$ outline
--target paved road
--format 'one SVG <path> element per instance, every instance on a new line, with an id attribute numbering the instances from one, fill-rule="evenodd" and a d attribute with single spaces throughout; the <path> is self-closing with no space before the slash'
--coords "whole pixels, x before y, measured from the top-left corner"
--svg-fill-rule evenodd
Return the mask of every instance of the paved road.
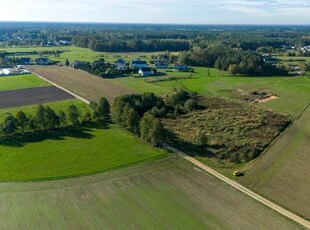
<path id="1" fill-rule="evenodd" d="M 162 143 L 163 146 L 168 149 L 176 153 L 182 157 L 183 158 L 209 173 L 222 181 L 237 189 L 247 195 L 258 201 L 268 207 L 272 209 L 286 217 L 307 228 L 308 229 L 310 229 L 310 222 L 302 218 L 272 202 L 250 190 L 236 182 L 226 177 L 209 167 L 200 162 L 177 149 L 165 143 Z"/>

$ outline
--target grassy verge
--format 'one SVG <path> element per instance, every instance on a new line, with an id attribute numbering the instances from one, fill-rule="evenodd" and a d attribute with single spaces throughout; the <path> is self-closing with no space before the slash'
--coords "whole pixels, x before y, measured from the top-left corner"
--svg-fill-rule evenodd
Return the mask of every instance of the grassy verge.
<path id="1" fill-rule="evenodd" d="M 0 77 L 0 91 L 14 90 L 30 88 L 41 87 L 48 86 L 52 86 L 49 83 L 31 74 L 26 74 L 28 75 L 16 75 L 12 76 Z"/>

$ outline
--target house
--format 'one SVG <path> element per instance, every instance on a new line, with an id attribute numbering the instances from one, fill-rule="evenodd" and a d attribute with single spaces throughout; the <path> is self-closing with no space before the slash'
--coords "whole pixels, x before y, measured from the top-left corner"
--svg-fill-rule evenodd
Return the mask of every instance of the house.
<path id="1" fill-rule="evenodd" d="M 174 65 L 173 68 L 174 70 L 183 71 L 188 71 L 189 69 L 189 67 L 187 65 L 178 63 Z"/>
<path id="2" fill-rule="evenodd" d="M 158 61 L 156 61 L 154 62 L 156 69 L 168 69 L 171 67 L 167 64 L 169 63 L 165 63 Z"/>
<path id="3" fill-rule="evenodd" d="M 263 60 L 266 64 L 270 64 L 273 65 L 277 64 L 278 60 L 277 62 L 277 59 L 271 56 L 267 56 L 269 57 L 264 57 Z"/>
<path id="4" fill-rule="evenodd" d="M 50 60 L 47 58 L 39 58 L 35 60 L 35 63 L 38 65 L 47 65 L 51 64 Z"/>
<path id="5" fill-rule="evenodd" d="M 140 76 L 144 77 L 153 75 L 154 73 L 150 67 L 146 67 L 144 68 L 140 68 L 138 72 Z"/>
<path id="6" fill-rule="evenodd" d="M 77 61 L 77 60 L 73 62 L 72 67 L 76 69 L 82 68 L 80 69 L 82 69 L 89 66 L 91 64 L 89 62 L 81 61 Z"/>
<path id="7" fill-rule="evenodd" d="M 132 69 L 136 69 L 147 68 L 148 66 L 146 61 L 142 61 L 141 59 L 133 59 L 130 64 L 130 65 Z"/>
<path id="8" fill-rule="evenodd" d="M 60 40 L 59 43 L 59 45 L 67 46 L 72 45 L 72 41 L 66 40 Z"/>
<path id="9" fill-rule="evenodd" d="M 296 48 L 293 46 L 286 45 L 282 45 L 282 49 L 285 50 L 292 50 Z"/>
<path id="10" fill-rule="evenodd" d="M 32 62 L 31 58 L 20 58 L 19 60 L 19 64 L 24 65 L 31 65 L 32 63 Z"/>
<path id="11" fill-rule="evenodd" d="M 126 64 L 127 62 L 125 60 L 120 58 L 120 59 L 117 60 L 113 63 L 117 65 L 118 64 Z"/>
<path id="12" fill-rule="evenodd" d="M 103 67 L 105 63 L 104 60 L 105 59 L 101 59 L 97 60 L 92 63 L 92 67 L 95 68 L 99 68 Z"/>
<path id="13" fill-rule="evenodd" d="M 1 69 L 1 71 L 0 75 L 3 75 L 1 76 L 6 75 L 4 76 L 15 75 L 28 74 L 31 72 L 27 70 L 22 68 L 21 69 L 17 68 L 7 68 L 5 69 Z"/>
<path id="14" fill-rule="evenodd" d="M 126 70 L 127 66 L 127 62 L 123 59 L 119 59 L 115 61 L 114 64 L 116 69 L 122 71 Z"/>

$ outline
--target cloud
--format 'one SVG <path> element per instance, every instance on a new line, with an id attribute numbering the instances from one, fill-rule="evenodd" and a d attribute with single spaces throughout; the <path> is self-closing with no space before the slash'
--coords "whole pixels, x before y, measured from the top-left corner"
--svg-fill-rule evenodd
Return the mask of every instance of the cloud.
<path id="1" fill-rule="evenodd" d="M 206 0 L 147 0 L 77 0 L 7 0 L 1 3 L 1 9 L 0 20 L 27 21 L 85 21 L 108 22 L 117 22 L 176 23 L 240 23 L 246 22 L 249 23 L 272 23 L 276 22 L 285 23 L 300 23 L 305 24 L 310 23 L 310 0 Z"/>

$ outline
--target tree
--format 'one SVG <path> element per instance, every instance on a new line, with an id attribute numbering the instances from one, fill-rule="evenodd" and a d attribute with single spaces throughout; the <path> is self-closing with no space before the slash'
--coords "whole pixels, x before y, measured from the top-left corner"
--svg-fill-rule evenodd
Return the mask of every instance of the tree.
<path id="1" fill-rule="evenodd" d="M 80 118 L 80 114 L 77 107 L 74 105 L 70 105 L 68 108 L 68 119 L 70 123 L 74 125 L 78 125 L 80 123 L 79 118 Z"/>
<path id="2" fill-rule="evenodd" d="M 234 64 L 230 64 L 232 65 L 229 65 L 228 70 L 228 72 L 232 75 L 234 75 L 238 73 L 238 65 Z"/>
<path id="3" fill-rule="evenodd" d="M 85 113 L 82 119 L 82 123 L 87 124 L 91 123 L 92 121 L 92 117 L 91 113 L 87 112 L 88 113 Z"/>
<path id="4" fill-rule="evenodd" d="M 14 134 L 16 132 L 17 128 L 17 122 L 15 117 L 11 115 L 10 115 L 6 117 L 3 122 L 2 132 L 5 134 Z"/>
<path id="5" fill-rule="evenodd" d="M 106 121 L 110 120 L 110 105 L 107 99 L 103 97 L 101 97 L 96 107 L 95 108 L 95 112 L 94 114 L 97 119 L 101 120 Z"/>
<path id="6" fill-rule="evenodd" d="M 40 104 L 41 105 L 38 105 L 36 109 L 35 118 L 37 122 L 37 123 L 41 128 L 46 129 L 45 113 L 45 108 L 44 106 Z"/>
<path id="7" fill-rule="evenodd" d="M 59 126 L 60 125 L 60 121 L 58 116 L 56 114 L 54 110 L 53 110 L 48 106 L 45 107 L 45 112 L 44 114 L 46 123 L 46 127 L 48 130 L 53 129 Z"/>
<path id="8" fill-rule="evenodd" d="M 205 133 L 201 131 L 200 131 L 199 135 L 196 141 L 196 144 L 198 147 L 202 147 L 206 146 L 207 142 L 207 137 Z"/>
<path id="9" fill-rule="evenodd" d="M 28 116 L 28 126 L 31 132 L 32 131 L 36 131 L 34 130 L 38 129 L 38 122 L 36 118 L 32 116 Z"/>
<path id="10" fill-rule="evenodd" d="M 196 99 L 191 99 L 187 100 L 184 104 L 184 107 L 186 111 L 190 112 L 198 108 L 198 104 Z"/>
<path id="11" fill-rule="evenodd" d="M 65 62 L 66 66 L 67 66 L 71 65 L 70 64 L 69 60 L 67 58 L 66 60 L 66 64 Z"/>
<path id="12" fill-rule="evenodd" d="M 157 146 L 160 144 L 160 140 L 163 138 L 164 128 L 162 124 L 159 119 L 155 118 L 151 113 L 146 113 L 143 117 L 140 123 L 140 128 L 141 138 L 146 141 L 150 142 L 152 145 Z"/>
<path id="13" fill-rule="evenodd" d="M 22 111 L 18 111 L 16 115 L 17 126 L 18 126 L 22 133 L 23 132 L 25 131 L 25 127 L 27 126 L 28 119 L 26 114 Z"/>
<path id="14" fill-rule="evenodd" d="M 68 122 L 67 121 L 67 117 L 66 113 L 62 110 L 60 110 L 58 114 L 59 120 L 61 126 L 64 127 L 66 126 Z"/>
<path id="15" fill-rule="evenodd" d="M 126 128 L 131 132 L 137 135 L 139 135 L 140 132 L 139 129 L 140 116 L 139 115 L 133 108 L 128 107 L 124 109 L 123 117 L 124 115 L 123 121 L 125 128 Z"/>

